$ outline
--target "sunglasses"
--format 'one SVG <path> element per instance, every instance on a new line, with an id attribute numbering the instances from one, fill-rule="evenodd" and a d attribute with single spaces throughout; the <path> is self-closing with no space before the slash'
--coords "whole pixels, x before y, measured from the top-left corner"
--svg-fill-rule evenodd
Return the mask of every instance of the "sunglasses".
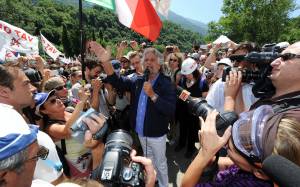
<path id="1" fill-rule="evenodd" d="M 63 86 L 59 86 L 54 89 L 58 91 L 59 91 L 67 87 L 65 86 L 67 85 L 61 85 Z"/>
<path id="2" fill-rule="evenodd" d="M 170 62 L 174 61 L 172 62 L 177 62 L 179 60 L 175 59 L 169 59 Z"/>
<path id="3" fill-rule="evenodd" d="M 56 97 L 52 97 L 54 98 L 49 99 L 49 103 L 54 104 L 55 104 L 58 98 Z"/>
<path id="4" fill-rule="evenodd" d="M 284 61 L 290 60 L 296 58 L 300 58 L 300 55 L 295 54 L 291 53 L 283 53 L 285 54 L 280 54 L 279 57 L 280 58 Z"/>
<path id="5" fill-rule="evenodd" d="M 120 63 L 129 63 L 130 61 L 125 60 L 121 60 Z"/>
<path id="6" fill-rule="evenodd" d="M 43 160 L 46 160 L 48 156 L 49 152 L 49 149 L 43 146 L 40 146 L 38 151 L 36 155 L 31 158 L 27 159 L 27 161 L 36 160 L 40 159 L 39 158 Z"/>

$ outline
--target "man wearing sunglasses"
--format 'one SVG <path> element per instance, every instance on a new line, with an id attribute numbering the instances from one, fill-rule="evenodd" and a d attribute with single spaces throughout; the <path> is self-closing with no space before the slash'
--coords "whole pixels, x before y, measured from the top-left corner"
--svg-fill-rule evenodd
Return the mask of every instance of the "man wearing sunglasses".
<path id="1" fill-rule="evenodd" d="M 1 120 L 3 123 L 0 127 L 0 186 L 11 187 L 27 187 L 31 186 L 32 181 L 35 168 L 38 158 L 45 160 L 47 158 L 49 151 L 46 147 L 39 147 L 37 141 L 38 127 L 33 125 L 28 126 L 22 116 L 9 105 L 0 104 L 0 112 Z M 49 183 L 48 186 L 52 186 Z"/>
<path id="2" fill-rule="evenodd" d="M 37 89 L 31 85 L 29 80 L 21 69 L 17 67 L 11 66 L 0 66 L 0 105 L 5 105 L 15 109 L 19 113 L 24 116 L 24 119 L 29 121 L 21 110 L 34 104 L 33 96 Z M 50 162 L 55 164 L 40 163 L 42 162 L 38 161 L 37 168 L 44 168 L 41 170 L 50 172 L 46 175 L 43 175 L 41 171 L 38 172 L 33 176 L 37 179 L 41 179 L 49 182 L 53 182 L 53 184 L 57 184 L 59 180 L 63 180 L 62 169 L 56 168 L 52 166 L 57 165 L 61 165 L 59 158 L 55 149 L 55 145 L 49 136 L 45 133 L 41 131 L 38 131 L 37 139 L 38 139 L 40 145 L 44 145 L 45 147 L 50 148 L 50 159 L 46 159 Z M 5 113 L 0 113 L 1 120 L 7 119 Z M 9 118 L 7 123 L 3 122 L 3 126 L 6 127 L 4 124 L 10 124 Z M 13 118 L 10 119 L 13 120 Z M 54 149 L 51 148 L 54 147 Z"/>
<path id="3" fill-rule="evenodd" d="M 273 154 L 280 155 L 300 166 L 300 130 L 299 126 L 300 122 L 300 73 L 300 42 L 296 42 L 284 50 L 279 57 L 271 63 L 273 69 L 271 73 L 270 78 L 276 90 L 274 95 L 270 98 L 260 100 L 252 106 L 250 111 L 241 113 L 239 118 L 233 125 L 226 130 L 223 136 L 218 135 L 215 128 L 217 112 L 212 112 L 207 116 L 206 120 L 199 133 L 199 139 L 201 144 L 201 148 L 198 154 L 186 172 L 181 186 L 195 186 L 203 172 L 204 168 L 208 165 L 215 155 L 223 146 L 227 144 L 228 154 L 232 165 L 227 165 L 228 169 L 218 174 L 217 178 L 214 182 L 196 185 L 199 186 L 273 186 L 273 181 L 267 176 L 262 167 L 263 161 L 269 156 Z M 234 111 L 235 99 L 240 88 L 242 76 L 240 72 L 230 72 L 225 84 L 225 103 L 224 107 L 225 111 Z M 286 178 L 284 186 L 296 186 L 288 183 L 290 179 Z M 276 181 L 276 176 L 272 179 Z M 280 177 L 277 178 L 278 182 Z"/>

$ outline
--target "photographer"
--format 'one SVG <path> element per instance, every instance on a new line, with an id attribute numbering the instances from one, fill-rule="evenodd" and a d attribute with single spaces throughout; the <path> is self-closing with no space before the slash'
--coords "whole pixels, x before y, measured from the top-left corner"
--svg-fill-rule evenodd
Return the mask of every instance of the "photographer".
<path id="1" fill-rule="evenodd" d="M 85 89 L 86 90 L 90 91 L 91 95 L 90 102 L 91 107 L 108 118 L 110 117 L 109 106 L 110 102 L 108 89 L 105 89 L 107 85 L 103 83 L 100 77 L 100 73 L 102 72 L 102 68 L 100 63 L 95 57 L 91 56 L 87 56 L 85 60 L 86 66 L 85 72 L 84 72 L 87 84 L 86 85 L 82 85 Z M 80 88 L 79 86 L 75 92 L 76 94 Z M 74 93 L 73 89 L 72 92 Z"/>
<path id="2" fill-rule="evenodd" d="M 109 97 L 109 103 L 113 105 L 113 109 L 111 113 L 112 117 L 113 129 L 123 129 L 129 131 L 130 129 L 129 119 L 130 103 L 129 98 L 130 98 L 127 93 L 118 89 L 112 88 L 112 86 L 108 87 L 107 87 L 110 94 Z M 117 60 L 112 60 L 111 62 L 114 69 L 114 71 L 119 77 L 121 68 L 120 62 Z"/>
<path id="3" fill-rule="evenodd" d="M 197 139 L 197 135 L 196 133 L 199 128 L 198 123 L 199 125 L 199 121 L 198 116 L 192 115 L 188 108 L 188 104 L 180 100 L 178 105 L 180 112 L 179 116 L 180 128 L 179 144 L 175 148 L 176 152 L 181 150 L 185 145 L 187 141 L 187 149 L 185 155 L 188 158 L 192 157 L 196 149 L 194 145 Z M 193 58 L 189 58 L 184 60 L 181 67 L 181 71 L 182 77 L 179 83 L 179 86 L 188 91 L 191 97 L 196 98 L 200 98 L 205 97 L 209 89 L 207 83 L 205 79 L 199 71 L 197 62 Z"/>
<path id="4" fill-rule="evenodd" d="M 224 87 L 225 83 L 220 79 L 215 82 L 208 93 L 206 99 L 208 103 L 212 106 L 218 110 L 216 111 L 223 112 L 224 110 Z M 252 92 L 252 87 L 253 85 L 249 83 L 243 83 L 242 85 L 242 89 L 239 89 L 238 96 L 236 99 L 237 104 L 235 110 L 234 109 L 235 112 L 240 113 L 249 109 L 251 105 L 252 104 L 257 100 L 254 96 Z M 233 51 L 233 55 L 231 55 L 232 61 L 234 67 L 240 69 L 253 69 L 253 64 L 250 63 L 240 59 L 239 56 L 243 56 L 242 57 L 252 51 L 254 48 L 251 43 L 242 43 Z M 216 55 L 217 51 L 221 48 L 221 44 L 217 44 L 213 49 L 212 52 L 205 62 L 205 66 L 210 69 L 213 66 L 211 65 L 212 61 L 216 61 Z"/>
<path id="5" fill-rule="evenodd" d="M 110 62 L 110 52 L 105 50 L 103 47 L 95 42 L 90 42 L 89 45 L 91 51 L 95 53 L 102 63 L 104 69 L 108 76 L 108 81 L 116 88 L 126 91 L 130 91 L 131 95 L 131 114 L 130 118 L 131 124 L 138 134 L 145 155 L 147 155 L 153 162 L 157 170 L 159 186 L 168 186 L 168 174 L 166 154 L 166 134 L 168 130 L 168 124 L 174 115 L 175 109 L 176 98 L 174 86 L 172 84 L 170 79 L 161 73 L 161 64 L 163 63 L 162 56 L 155 48 L 149 48 L 145 49 L 143 57 L 144 61 L 144 67 L 149 70 L 149 76 L 137 76 L 136 79 L 129 79 L 123 76 L 119 77 L 114 74 L 113 68 Z"/>

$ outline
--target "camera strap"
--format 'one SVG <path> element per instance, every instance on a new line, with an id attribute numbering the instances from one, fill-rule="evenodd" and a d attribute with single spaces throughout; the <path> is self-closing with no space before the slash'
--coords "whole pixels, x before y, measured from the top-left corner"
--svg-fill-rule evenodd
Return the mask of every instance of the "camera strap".
<path id="1" fill-rule="evenodd" d="M 296 96 L 291 98 L 287 98 L 280 100 L 276 101 L 273 105 L 272 103 L 272 107 L 275 113 L 280 113 L 290 110 L 298 108 L 300 108 L 300 95 L 298 95 Z"/>
<path id="2" fill-rule="evenodd" d="M 300 108 L 300 91 L 295 92 L 291 93 L 290 93 L 280 97 L 281 98 L 277 98 L 265 100 L 260 100 L 255 103 L 251 106 L 250 110 L 254 109 L 262 105 L 271 105 L 273 109 L 274 113 L 281 113 L 290 110 L 298 108 Z"/>

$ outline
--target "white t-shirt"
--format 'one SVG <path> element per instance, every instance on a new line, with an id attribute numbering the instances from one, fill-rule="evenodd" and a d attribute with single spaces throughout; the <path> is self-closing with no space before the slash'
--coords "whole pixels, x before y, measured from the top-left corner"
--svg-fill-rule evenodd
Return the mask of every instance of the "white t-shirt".
<path id="1" fill-rule="evenodd" d="M 207 103 L 213 107 L 219 112 L 224 112 L 224 96 L 225 82 L 222 82 L 222 79 L 220 78 L 211 86 L 206 98 Z M 252 85 L 250 84 L 243 84 L 242 87 L 242 91 L 244 104 L 246 109 L 249 110 L 250 106 L 259 99 L 255 98 L 252 92 Z"/>
<path id="2" fill-rule="evenodd" d="M 55 186 L 50 183 L 39 179 L 36 179 L 32 181 L 31 187 L 53 187 Z"/>
<path id="3" fill-rule="evenodd" d="M 66 159 L 78 170 L 83 173 L 90 169 L 89 167 L 92 160 L 92 157 L 89 151 L 83 144 L 78 142 L 77 140 L 73 138 L 68 138 L 70 139 L 65 139 L 66 149 L 67 154 L 65 156 Z M 61 145 L 61 141 L 58 141 L 54 143 L 60 148 L 62 148 Z"/>
<path id="4" fill-rule="evenodd" d="M 38 159 L 34 173 L 33 179 L 40 179 L 44 181 L 46 181 L 50 183 L 54 181 L 59 178 L 62 174 L 63 173 L 62 164 L 59 158 L 56 150 L 55 145 L 51 138 L 45 133 L 41 131 L 38 131 L 37 138 L 38 144 L 45 147 L 49 149 L 49 153 L 47 158 L 46 160 Z M 61 168 L 60 170 L 58 169 Z"/>

